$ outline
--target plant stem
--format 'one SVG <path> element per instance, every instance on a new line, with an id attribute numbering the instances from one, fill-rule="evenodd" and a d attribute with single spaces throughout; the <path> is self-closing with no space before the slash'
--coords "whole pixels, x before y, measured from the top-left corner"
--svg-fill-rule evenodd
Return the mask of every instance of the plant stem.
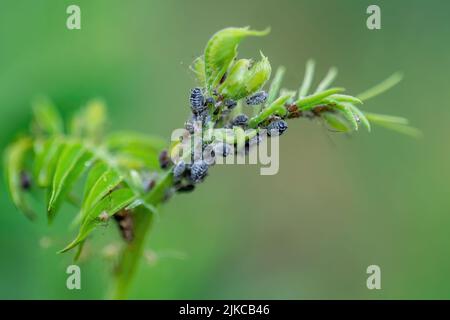
<path id="1" fill-rule="evenodd" d="M 133 211 L 134 225 L 134 239 L 126 245 L 122 251 L 115 272 L 115 276 L 113 288 L 109 295 L 113 299 L 125 299 L 127 295 L 134 275 L 136 271 L 142 255 L 147 235 L 151 227 L 155 212 L 151 212 L 147 206 L 139 206 Z M 148 193 L 145 199 L 146 203 L 156 208 L 160 203 L 164 201 L 166 191 L 172 184 L 173 178 L 172 171 L 168 170 L 157 183 L 153 189 Z"/>
<path id="2" fill-rule="evenodd" d="M 135 228 L 134 233 L 134 238 L 132 242 L 128 243 L 122 252 L 115 273 L 114 285 L 110 295 L 112 299 L 126 299 L 132 280 L 143 252 L 146 237 L 150 229 L 153 219 L 153 214 L 151 214 L 146 210 L 142 210 L 141 208 L 137 208 L 133 215 Z"/>

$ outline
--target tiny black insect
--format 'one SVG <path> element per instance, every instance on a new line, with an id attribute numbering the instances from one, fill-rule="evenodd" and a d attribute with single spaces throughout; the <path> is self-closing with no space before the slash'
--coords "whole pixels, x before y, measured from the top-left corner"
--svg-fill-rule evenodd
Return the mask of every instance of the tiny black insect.
<path id="1" fill-rule="evenodd" d="M 160 154 L 159 156 L 159 160 L 160 166 L 163 170 L 164 169 L 168 168 L 171 163 L 171 158 L 170 160 L 169 154 L 167 150 L 163 150 Z"/>
<path id="2" fill-rule="evenodd" d="M 192 111 L 196 113 L 202 112 L 205 108 L 205 103 L 203 94 L 201 88 L 195 87 L 197 88 L 192 89 L 190 93 L 190 99 L 189 99 Z"/>
<path id="3" fill-rule="evenodd" d="M 195 162 L 194 162 L 191 167 L 191 180 L 196 183 L 201 181 L 206 177 L 208 170 L 208 164 L 203 160 L 199 160 Z"/>
<path id="4" fill-rule="evenodd" d="M 204 110 L 198 113 L 194 116 L 194 120 L 202 123 L 203 125 L 211 120 L 211 116 L 210 116 L 208 111 L 206 110 Z"/>
<path id="5" fill-rule="evenodd" d="M 21 188 L 24 190 L 29 190 L 31 187 L 31 178 L 29 174 L 27 172 L 23 171 L 20 174 L 20 180 Z"/>
<path id="6" fill-rule="evenodd" d="M 150 179 L 144 182 L 144 189 L 147 193 L 148 192 L 153 189 L 156 184 L 156 181 L 154 179 Z"/>
<path id="7" fill-rule="evenodd" d="M 187 185 L 183 185 L 177 188 L 177 192 L 184 193 L 190 192 L 194 190 L 195 189 L 195 185 L 193 184 L 185 184 Z"/>
<path id="8" fill-rule="evenodd" d="M 248 118 L 245 114 L 241 114 L 237 116 L 233 119 L 233 120 L 232 124 L 236 126 L 246 126 L 248 122 Z"/>
<path id="9" fill-rule="evenodd" d="M 122 236 L 125 241 L 130 242 L 133 240 L 134 236 L 134 221 L 132 216 L 127 210 L 123 210 L 113 215 L 114 220 L 117 222 L 120 231 Z"/>
<path id="10" fill-rule="evenodd" d="M 186 165 L 184 161 L 182 160 L 176 164 L 173 170 L 174 179 L 176 180 L 180 180 L 183 176 L 186 170 Z"/>
<path id="11" fill-rule="evenodd" d="M 286 122 L 282 120 L 278 120 L 271 122 L 267 127 L 267 134 L 270 136 L 277 136 L 282 134 L 287 130 L 288 126 Z"/>
<path id="12" fill-rule="evenodd" d="M 195 129 L 193 121 L 190 120 L 185 122 L 185 128 L 191 135 L 194 134 L 195 130 Z"/>
<path id="13" fill-rule="evenodd" d="M 231 99 L 225 99 L 224 102 L 224 104 L 227 108 L 232 109 L 235 107 L 236 107 L 237 103 L 237 102 Z"/>
<path id="14" fill-rule="evenodd" d="M 246 98 L 246 101 L 247 105 L 259 105 L 263 103 L 267 100 L 268 94 L 264 91 L 260 91 L 251 96 Z"/>
<path id="15" fill-rule="evenodd" d="M 205 99 L 205 105 L 211 105 L 215 104 L 215 99 L 213 97 L 209 97 Z"/>

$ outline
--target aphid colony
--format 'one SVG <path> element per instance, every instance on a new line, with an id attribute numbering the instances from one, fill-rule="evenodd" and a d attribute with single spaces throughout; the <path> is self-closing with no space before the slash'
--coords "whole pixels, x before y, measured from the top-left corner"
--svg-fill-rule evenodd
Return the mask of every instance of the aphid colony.
<path id="1" fill-rule="evenodd" d="M 239 103 L 234 100 L 225 98 L 219 94 L 214 90 L 212 96 L 206 96 L 202 88 L 196 87 L 190 91 L 189 101 L 191 112 L 191 117 L 185 124 L 185 129 L 191 136 L 196 132 L 205 128 L 222 128 L 227 129 L 240 128 L 244 130 L 248 128 L 249 118 L 245 113 L 239 113 L 232 116 L 232 112 Z M 203 181 L 207 175 L 209 166 L 215 162 L 207 161 L 202 157 L 195 156 L 192 153 L 190 161 L 180 160 L 174 164 L 173 170 L 174 184 L 176 191 L 181 192 L 188 192 L 193 190 L 196 184 Z M 209 153 L 214 157 L 218 155 L 226 158 L 233 150 L 237 154 L 238 148 L 234 145 L 228 143 L 213 141 L 215 142 L 202 142 L 200 155 L 205 150 L 209 149 Z M 267 129 L 267 136 L 280 135 L 287 130 L 287 123 L 283 120 L 277 117 L 272 117 L 261 126 L 261 129 Z M 266 102 L 268 95 L 265 91 L 260 91 L 245 98 L 246 105 L 256 107 L 260 106 Z M 172 163 L 168 151 L 164 150 L 160 155 L 160 164 L 162 169 L 167 169 Z M 256 136 L 246 141 L 244 147 L 244 152 L 248 152 L 251 146 L 259 144 L 263 137 L 258 134 Z"/>

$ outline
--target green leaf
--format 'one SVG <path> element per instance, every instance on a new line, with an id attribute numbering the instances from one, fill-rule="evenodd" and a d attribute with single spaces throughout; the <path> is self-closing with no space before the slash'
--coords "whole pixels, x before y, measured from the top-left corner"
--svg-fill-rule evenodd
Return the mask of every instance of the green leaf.
<path id="1" fill-rule="evenodd" d="M 348 132 L 352 129 L 351 128 L 346 120 L 339 114 L 332 112 L 322 112 L 321 116 L 329 127 L 337 131 L 342 132 Z"/>
<path id="2" fill-rule="evenodd" d="M 38 186 L 43 187 L 48 187 L 51 185 L 52 179 L 60 153 L 64 146 L 62 138 L 58 136 L 54 136 L 43 142 L 38 140 L 35 144 L 35 151 L 36 155 L 34 163 L 34 176 L 37 182 Z"/>
<path id="3" fill-rule="evenodd" d="M 370 133 L 371 130 L 371 126 L 369 121 L 363 112 L 358 108 L 352 104 L 349 104 L 351 109 L 354 114 L 359 120 L 363 125 Z"/>
<path id="4" fill-rule="evenodd" d="M 104 172 L 94 184 L 87 194 L 83 201 L 82 208 L 81 213 L 82 211 L 82 220 L 85 216 L 85 213 L 97 203 L 104 197 L 120 184 L 124 179 L 114 170 L 109 170 Z"/>
<path id="5" fill-rule="evenodd" d="M 34 118 L 39 129 L 43 133 L 52 135 L 55 134 L 62 133 L 63 129 L 63 122 L 59 113 L 52 103 L 47 99 L 43 97 L 38 97 L 40 98 L 35 99 L 32 106 L 34 114 Z"/>
<path id="6" fill-rule="evenodd" d="M 337 68 L 333 67 L 331 67 L 324 79 L 320 82 L 315 92 L 316 93 L 321 92 L 328 88 L 334 80 L 336 77 L 338 73 Z"/>
<path id="7" fill-rule="evenodd" d="M 341 88 L 332 88 L 321 92 L 298 99 L 295 103 L 299 109 L 306 110 L 313 108 L 315 105 L 319 103 L 326 98 L 332 95 L 345 91 L 345 89 Z"/>
<path id="8" fill-rule="evenodd" d="M 26 155 L 32 148 L 32 139 L 28 137 L 22 137 L 9 146 L 6 150 L 4 158 L 4 165 L 6 181 L 12 199 L 17 208 L 23 212 L 28 218 L 33 219 L 35 214 L 26 202 L 24 192 L 21 181 L 21 176 L 24 169 Z"/>
<path id="9" fill-rule="evenodd" d="M 384 92 L 388 90 L 396 85 L 402 80 L 403 76 L 401 73 L 396 73 L 391 76 L 379 84 L 373 87 L 358 95 L 357 96 L 360 100 L 365 101 L 379 95 Z"/>
<path id="10" fill-rule="evenodd" d="M 348 102 L 354 104 L 362 104 L 363 102 L 359 99 L 353 96 L 341 94 L 334 94 L 329 97 L 329 98 L 336 101 L 341 102 Z"/>
<path id="11" fill-rule="evenodd" d="M 241 28 L 235 28 L 231 27 L 219 31 L 213 35 L 206 45 L 204 57 L 205 57 L 205 72 L 208 89 L 210 90 L 218 85 L 224 75 L 237 55 L 237 48 L 241 40 L 249 36 L 263 36 L 268 34 L 270 30 L 268 29 L 261 31 L 250 30 L 249 27 Z"/>
<path id="12" fill-rule="evenodd" d="M 367 119 L 371 122 L 392 130 L 396 131 L 400 133 L 408 135 L 413 137 L 418 138 L 422 136 L 422 132 L 415 128 L 408 125 L 408 120 L 402 117 L 391 116 L 379 114 L 369 113 L 364 112 Z"/>
<path id="13" fill-rule="evenodd" d="M 56 167 L 53 179 L 50 198 L 48 204 L 48 217 L 50 222 L 53 220 L 65 196 L 70 190 L 79 177 L 88 166 L 89 162 L 93 156 L 92 152 L 88 151 L 80 142 L 71 142 L 66 145 L 62 151 Z"/>
<path id="14" fill-rule="evenodd" d="M 352 109 L 352 105 L 350 103 L 342 102 L 337 102 L 334 108 L 338 110 L 343 116 L 349 124 L 351 129 L 355 131 L 359 130 L 358 129 L 358 123 Z"/>
<path id="15" fill-rule="evenodd" d="M 229 74 L 223 84 L 219 88 L 219 92 L 226 97 L 237 100 L 241 98 L 246 96 L 247 93 L 245 87 L 245 81 L 244 83 L 245 76 L 249 69 L 251 65 L 251 60 L 247 59 L 241 59 L 235 62 L 230 70 Z"/>
<path id="16" fill-rule="evenodd" d="M 280 89 L 282 80 L 284 76 L 286 70 L 284 66 L 279 66 L 275 74 L 274 78 L 271 83 L 268 94 L 267 104 L 271 104 L 276 99 Z"/>
<path id="17" fill-rule="evenodd" d="M 261 60 L 251 67 L 251 68 L 245 75 L 244 81 L 246 89 L 246 95 L 250 95 L 260 90 L 269 79 L 271 74 L 271 66 L 268 58 L 264 56 L 261 51 Z"/>
<path id="18" fill-rule="evenodd" d="M 302 99 L 303 98 L 307 95 L 312 83 L 314 72 L 315 67 L 315 63 L 314 60 L 308 60 L 306 64 L 306 68 L 305 72 L 304 79 L 300 88 L 299 91 L 298 99 Z"/>
<path id="19" fill-rule="evenodd" d="M 189 67 L 191 71 L 195 74 L 197 81 L 200 86 L 205 87 L 206 85 L 205 66 L 205 62 L 203 56 L 195 59 L 191 66 Z"/>
<path id="20" fill-rule="evenodd" d="M 125 188 L 116 190 L 109 194 L 100 201 L 92 208 L 89 210 L 76 238 L 67 246 L 62 250 L 59 253 L 65 252 L 75 247 L 87 237 L 95 228 L 97 226 L 103 222 L 99 218 L 100 215 L 105 212 L 110 217 L 121 210 L 125 208 L 130 204 L 137 198 L 133 191 L 129 188 Z"/>
<path id="21" fill-rule="evenodd" d="M 173 174 L 172 170 L 168 170 L 163 174 L 157 182 L 155 187 L 147 194 L 145 195 L 144 202 L 150 205 L 151 206 L 157 206 L 164 199 L 166 190 L 172 185 L 173 181 Z"/>
<path id="22" fill-rule="evenodd" d="M 71 133 L 77 137 L 82 138 L 86 138 L 96 143 L 100 142 L 104 135 L 106 127 L 107 121 L 107 116 L 106 107 L 104 101 L 99 99 L 95 99 L 88 102 L 88 104 L 73 117 L 71 123 Z"/>
<path id="23" fill-rule="evenodd" d="M 244 59 L 238 60 L 231 69 L 229 76 L 220 87 L 219 90 L 224 96 L 237 100 L 250 95 L 260 90 L 267 80 L 270 78 L 271 68 L 270 64 L 267 58 L 261 52 L 262 59 L 249 68 L 251 64 L 250 60 Z"/>
<path id="24" fill-rule="evenodd" d="M 110 167 L 105 161 L 101 160 L 97 160 L 90 169 L 85 182 L 83 197 L 83 202 L 84 202 L 91 192 L 97 182 L 104 173 L 110 169 Z M 73 226 L 81 223 L 85 219 L 86 210 L 84 210 L 85 204 L 83 203 L 78 215 L 77 215 L 72 224 Z"/>
<path id="25" fill-rule="evenodd" d="M 258 115 L 250 119 L 249 123 L 249 127 L 251 128 L 255 128 L 261 123 L 265 120 L 272 115 L 278 115 L 282 116 L 286 115 L 287 111 L 284 106 L 285 104 L 292 96 L 291 94 L 287 94 L 285 95 L 280 97 L 276 100 L 269 106 L 261 111 Z"/>
<path id="26" fill-rule="evenodd" d="M 389 115 L 379 114 L 364 112 L 366 116 L 369 120 L 370 121 L 378 123 L 388 123 L 404 125 L 408 125 L 409 123 L 408 119 L 401 117 Z"/>

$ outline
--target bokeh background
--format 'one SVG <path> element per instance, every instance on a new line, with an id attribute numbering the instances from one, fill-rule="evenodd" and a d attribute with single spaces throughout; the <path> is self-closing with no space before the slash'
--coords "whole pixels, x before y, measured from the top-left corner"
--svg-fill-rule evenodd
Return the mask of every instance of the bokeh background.
<path id="1" fill-rule="evenodd" d="M 450 64 L 449 21 L 450 3 L 446 1 L 285 0 L 271 1 L 198 1 L 42 0 L 36 1 L 0 0 L 0 144 L 1 150 L 21 130 L 26 129 L 31 116 L 30 102 L 35 95 L 46 94 L 68 116 L 91 98 L 102 97 L 108 103 L 112 128 L 137 130 L 168 137 L 172 129 L 180 127 L 188 113 L 187 98 L 194 81 L 187 67 L 201 53 L 208 38 L 218 29 L 229 26 L 273 27 L 269 37 L 248 39 L 240 46 L 240 57 L 257 57 L 261 48 L 274 67 L 283 63 L 288 70 L 284 85 L 296 89 L 302 81 L 305 61 L 311 57 L 316 58 L 319 77 L 335 64 L 340 70 L 338 83 L 354 93 L 362 91 L 397 71 L 404 71 L 405 79 L 398 87 L 367 103 L 364 109 L 406 116 L 424 132 L 424 139 L 417 140 L 377 127 L 370 134 L 362 132 L 351 137 L 327 132 L 323 127 L 305 120 L 291 122 L 288 134 L 281 139 L 280 174 L 260 177 L 258 166 L 219 166 L 214 168 L 205 184 L 192 194 L 176 196 L 163 210 L 148 240 L 146 253 L 129 298 L 146 299 L 244 299 L 375 299 L 450 298 L 450 150 L 446 141 L 450 133 L 449 78 Z M 53 228 L 46 225 L 44 210 L 38 222 L 30 223 L 11 204 L 3 180 L 0 189 L 0 298 L 7 299 L 86 299 L 103 298 L 108 285 L 109 263 L 98 252 L 82 263 L 82 291 L 66 290 L 66 269 L 73 256 L 55 254 L 75 233 L 66 226 L 72 217 L 62 214 Z M 382 30 L 372 32 L 366 28 L 366 7 L 376 3 L 382 8 Z M 66 30 L 66 7 L 71 4 L 80 5 L 82 13 L 82 30 Z M 382 290 L 366 289 L 366 267 L 372 264 L 380 265 L 382 272 Z M 106 230 L 97 232 L 93 239 L 101 243 Z"/>

